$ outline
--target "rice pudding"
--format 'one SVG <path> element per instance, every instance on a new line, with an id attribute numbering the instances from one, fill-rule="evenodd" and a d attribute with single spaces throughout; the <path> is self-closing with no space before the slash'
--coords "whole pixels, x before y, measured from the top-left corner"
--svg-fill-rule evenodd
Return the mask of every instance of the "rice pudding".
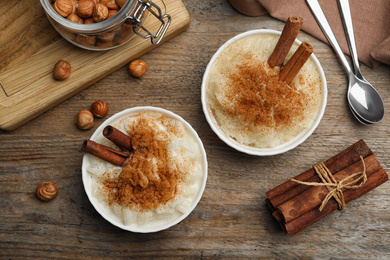
<path id="1" fill-rule="evenodd" d="M 98 202 L 105 212 L 109 214 L 126 229 L 134 231 L 157 231 L 183 218 L 191 212 L 199 200 L 203 191 L 207 174 L 207 164 L 203 147 L 194 130 L 180 120 L 160 111 L 141 110 L 127 115 L 112 126 L 132 137 L 133 150 L 130 157 L 125 163 L 123 167 L 115 166 L 89 154 L 85 155 L 86 170 L 89 179 L 91 195 Z M 114 144 L 99 133 L 94 140 L 99 143 L 113 148 L 118 149 Z"/>
<path id="2" fill-rule="evenodd" d="M 209 73 L 205 81 L 206 111 L 215 121 L 218 127 L 228 138 L 232 139 L 245 146 L 260 148 L 272 148 L 287 143 L 304 131 L 311 127 L 318 116 L 322 101 L 322 81 L 320 72 L 312 57 L 308 59 L 290 85 L 279 81 L 280 67 L 271 68 L 267 61 L 279 39 L 279 35 L 268 33 L 260 33 L 258 34 L 251 34 L 233 41 L 226 48 L 221 51 L 211 66 Z M 299 43 L 295 42 L 286 58 L 286 63 L 298 47 Z"/>

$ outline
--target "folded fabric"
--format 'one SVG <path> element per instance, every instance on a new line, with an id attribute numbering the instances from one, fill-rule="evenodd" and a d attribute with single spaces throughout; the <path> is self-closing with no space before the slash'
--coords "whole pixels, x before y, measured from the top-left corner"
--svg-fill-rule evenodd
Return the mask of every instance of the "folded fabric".
<path id="1" fill-rule="evenodd" d="M 368 66 L 374 68 L 381 63 L 390 65 L 390 0 L 349 0 L 359 60 Z M 233 7 L 242 13 L 251 16 L 258 16 L 268 13 L 273 17 L 285 22 L 289 16 L 300 16 L 304 18 L 304 23 L 301 29 L 321 40 L 328 43 L 310 10 L 305 0 L 229 0 Z M 338 0 L 320 0 L 319 2 L 327 18 L 344 53 L 349 55 L 349 51 L 345 36 L 337 1 Z"/>

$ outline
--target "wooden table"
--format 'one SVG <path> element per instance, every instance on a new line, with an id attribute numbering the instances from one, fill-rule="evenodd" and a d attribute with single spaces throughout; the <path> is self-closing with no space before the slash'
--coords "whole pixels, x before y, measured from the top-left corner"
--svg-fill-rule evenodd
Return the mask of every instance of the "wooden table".
<path id="1" fill-rule="evenodd" d="M 199 257 L 314 258 L 390 258 L 390 207 L 389 182 L 348 204 L 346 210 L 335 212 L 300 233 L 291 237 L 283 233 L 271 216 L 264 202 L 266 191 L 304 171 L 314 164 L 327 159 L 360 139 L 364 139 L 387 172 L 390 167 L 390 114 L 381 123 L 369 127 L 359 124 L 351 114 L 346 102 L 347 78 L 338 60 L 330 47 L 302 31 L 298 37 L 312 44 L 327 76 L 329 95 L 325 115 L 316 131 L 302 144 L 293 150 L 281 155 L 266 157 L 249 156 L 236 151 L 224 144 L 212 131 L 206 121 L 200 103 L 200 87 L 204 70 L 213 53 L 228 39 L 246 30 L 262 28 L 282 30 L 284 23 L 268 16 L 253 18 L 240 15 L 224 0 L 209 1 L 183 0 L 191 16 L 191 25 L 186 31 L 143 56 L 149 67 L 147 74 L 141 79 L 132 78 L 124 67 L 12 132 L 0 132 L 0 259 L 52 258 L 79 258 L 83 259 L 131 257 Z M 194 127 L 203 141 L 208 157 L 209 175 L 205 192 L 199 204 L 189 217 L 177 225 L 165 231 L 149 234 L 140 234 L 124 231 L 110 224 L 97 213 L 85 194 L 81 178 L 81 145 L 105 119 L 98 119 L 94 128 L 88 131 L 79 131 L 73 122 L 78 111 L 87 108 L 98 99 L 108 102 L 110 109 L 108 116 L 127 108 L 146 105 L 162 107 L 180 115 Z M 385 100 L 386 108 L 390 107 L 390 67 L 383 65 L 373 70 L 362 65 L 363 75 L 376 87 Z M 59 194 L 53 201 L 46 203 L 39 201 L 35 194 L 36 187 L 43 181 L 53 181 L 59 188 Z"/>

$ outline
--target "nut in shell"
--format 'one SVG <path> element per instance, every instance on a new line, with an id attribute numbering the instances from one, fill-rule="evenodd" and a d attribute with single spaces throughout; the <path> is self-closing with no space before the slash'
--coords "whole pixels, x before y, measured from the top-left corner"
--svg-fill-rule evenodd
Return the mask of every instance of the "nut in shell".
<path id="1" fill-rule="evenodd" d="M 84 24 L 93 24 L 94 23 L 92 18 L 88 18 L 84 20 Z"/>
<path id="2" fill-rule="evenodd" d="M 108 10 L 108 14 L 107 19 L 108 19 L 114 16 L 118 13 L 118 10 Z M 118 28 L 120 28 L 119 26 Z"/>
<path id="3" fill-rule="evenodd" d="M 82 130 L 86 130 L 91 129 L 94 125 L 94 117 L 92 113 L 88 110 L 84 109 L 78 112 L 75 122 L 77 127 Z"/>
<path id="4" fill-rule="evenodd" d="M 63 60 L 59 60 L 55 65 L 53 72 L 53 75 L 54 79 L 61 81 L 65 80 L 66 79 L 70 76 L 71 70 L 71 66 L 69 62 Z"/>
<path id="5" fill-rule="evenodd" d="M 96 41 L 96 36 L 92 36 L 83 34 L 78 34 L 75 40 L 75 42 L 84 46 L 91 46 L 95 45 Z"/>
<path id="6" fill-rule="evenodd" d="M 117 5 L 121 8 L 123 7 L 127 0 L 115 0 Z"/>
<path id="7" fill-rule="evenodd" d="M 100 0 L 100 3 L 106 6 L 107 6 L 108 9 L 115 10 L 119 10 L 120 8 L 117 4 L 115 0 Z"/>
<path id="8" fill-rule="evenodd" d="M 78 3 L 76 10 L 77 14 L 81 17 L 84 18 L 88 18 L 92 17 L 93 7 L 94 9 L 95 4 L 93 0 L 79 0 Z"/>
<path id="9" fill-rule="evenodd" d="M 84 20 L 83 22 L 83 19 L 76 14 L 75 13 L 71 13 L 67 18 L 67 20 L 68 20 L 75 23 L 83 24 Z"/>
<path id="10" fill-rule="evenodd" d="M 92 16 L 94 22 L 100 22 L 106 19 L 108 15 L 108 8 L 104 5 L 99 3 L 94 6 Z"/>
<path id="11" fill-rule="evenodd" d="M 73 9 L 73 5 L 71 1 L 69 0 L 56 0 L 53 5 L 53 7 L 58 14 L 64 17 L 66 17 L 70 14 L 72 13 Z"/>
<path id="12" fill-rule="evenodd" d="M 108 113 L 109 109 L 107 103 L 104 102 L 99 100 L 93 103 L 91 107 L 91 112 L 97 117 L 103 117 Z"/>
<path id="13" fill-rule="evenodd" d="M 40 184 L 37 189 L 36 192 L 37 195 L 40 200 L 45 201 L 49 201 L 56 197 L 58 193 L 58 189 L 54 183 L 52 182 L 45 182 L 41 184 Z"/>
<path id="14" fill-rule="evenodd" d="M 147 65 L 145 61 L 141 60 L 135 60 L 131 62 L 128 67 L 128 70 L 130 74 L 131 75 L 138 78 L 142 77 L 146 72 L 147 70 Z"/>

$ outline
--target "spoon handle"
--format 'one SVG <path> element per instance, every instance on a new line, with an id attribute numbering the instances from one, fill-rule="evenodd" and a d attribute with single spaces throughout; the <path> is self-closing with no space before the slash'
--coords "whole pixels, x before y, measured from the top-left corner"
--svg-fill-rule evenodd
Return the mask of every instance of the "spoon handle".
<path id="1" fill-rule="evenodd" d="M 363 77 L 360 70 L 357 51 L 352 21 L 350 9 L 349 2 L 348 0 L 339 0 L 338 2 L 341 13 L 341 17 L 342 19 L 345 32 L 352 59 L 355 74 L 359 79 L 363 80 Z"/>
<path id="2" fill-rule="evenodd" d="M 335 51 L 341 61 L 341 62 L 348 74 L 348 75 L 353 74 L 350 66 L 344 55 L 338 42 L 325 16 L 320 5 L 319 4 L 317 0 L 306 0 L 306 1 L 324 34 Z"/>

